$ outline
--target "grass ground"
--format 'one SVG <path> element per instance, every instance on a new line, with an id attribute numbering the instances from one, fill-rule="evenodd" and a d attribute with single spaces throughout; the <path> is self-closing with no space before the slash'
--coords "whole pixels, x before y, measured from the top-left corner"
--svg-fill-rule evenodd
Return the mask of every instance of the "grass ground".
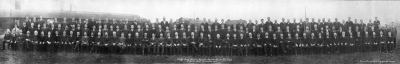
<path id="1" fill-rule="evenodd" d="M 391 53 L 372 52 L 364 53 L 343 54 L 327 55 L 303 55 L 281 56 L 270 57 L 256 56 L 246 56 L 248 57 L 240 56 L 215 56 L 211 57 L 199 56 L 156 56 L 134 55 L 126 55 L 106 54 L 84 53 L 59 53 L 37 52 L 33 52 L 11 51 L 7 50 L 3 51 L 0 51 L 0 64 L 14 64 L 37 63 L 78 63 L 82 64 L 93 63 L 187 63 L 189 62 L 181 59 L 224 59 L 226 60 L 215 61 L 215 63 L 254 63 L 261 64 L 268 63 L 279 64 L 283 63 L 294 64 L 322 64 L 320 63 L 329 64 L 366 64 L 370 63 L 372 64 L 379 63 L 400 64 L 400 52 L 398 48 L 395 52 Z M 210 62 L 205 62 L 208 63 Z"/>

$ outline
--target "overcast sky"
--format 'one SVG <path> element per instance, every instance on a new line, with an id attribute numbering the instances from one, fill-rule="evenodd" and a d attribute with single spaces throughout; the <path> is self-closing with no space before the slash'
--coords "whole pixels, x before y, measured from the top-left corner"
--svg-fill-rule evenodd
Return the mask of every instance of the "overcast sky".
<path id="1" fill-rule="evenodd" d="M 104 12 L 111 13 L 135 14 L 144 18 L 152 20 L 154 22 L 156 18 L 160 18 L 166 17 L 168 21 L 171 18 L 176 19 L 180 17 L 184 17 L 191 18 L 197 17 L 201 19 L 205 18 L 213 20 L 216 18 L 220 20 L 221 19 L 231 19 L 256 20 L 265 19 L 270 16 L 272 20 L 276 20 L 281 21 L 282 18 L 293 20 L 295 17 L 297 21 L 298 19 L 307 17 L 308 18 L 331 18 L 332 21 L 334 18 L 338 18 L 341 20 L 347 20 L 348 16 L 354 19 L 363 19 L 365 22 L 370 19 L 374 20 L 374 17 L 378 17 L 378 19 L 382 21 L 383 24 L 390 22 L 399 22 L 400 12 L 400 1 L 328 1 L 310 0 L 306 1 L 272 0 L 206 0 L 0 0 L 0 10 L 14 10 L 16 1 L 21 4 L 21 10 L 44 10 L 67 11 L 71 10 L 76 11 Z"/>

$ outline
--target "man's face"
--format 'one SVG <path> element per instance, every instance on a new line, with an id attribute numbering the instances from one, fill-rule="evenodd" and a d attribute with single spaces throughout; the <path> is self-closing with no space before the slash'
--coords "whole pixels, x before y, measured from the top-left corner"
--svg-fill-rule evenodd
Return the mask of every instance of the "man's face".
<path id="1" fill-rule="evenodd" d="M 167 34 L 167 37 L 170 37 L 170 34 Z"/>
<path id="2" fill-rule="evenodd" d="M 176 32 L 175 31 L 175 36 L 178 37 L 178 33 Z"/>
<path id="3" fill-rule="evenodd" d="M 35 26 L 34 25 L 34 23 L 31 23 L 31 27 Z"/>
<path id="4" fill-rule="evenodd" d="M 272 30 L 272 26 L 271 25 L 268 27 L 271 31 Z"/>
<path id="5" fill-rule="evenodd" d="M 345 37 L 345 32 L 342 32 L 342 36 Z"/>
<path id="6" fill-rule="evenodd" d="M 337 37 L 337 33 L 334 33 L 334 37 Z"/>
<path id="7" fill-rule="evenodd" d="M 147 33 L 144 33 L 144 37 L 147 38 Z"/>
<path id="8" fill-rule="evenodd" d="M 100 37 L 101 35 L 100 31 L 97 36 Z"/>
<path id="9" fill-rule="evenodd" d="M 226 34 L 226 38 L 229 39 L 230 37 L 230 35 L 228 34 Z"/>
<path id="10" fill-rule="evenodd" d="M 252 34 L 250 32 L 249 37 L 250 38 L 252 38 Z"/>
<path id="11" fill-rule="evenodd" d="M 183 33 L 183 37 L 186 37 L 186 33 Z"/>
<path id="12" fill-rule="evenodd" d="M 280 27 L 277 27 L 278 31 L 280 31 Z"/>
<path id="13" fill-rule="evenodd" d="M 351 27 L 349 27 L 349 30 L 351 30 Z"/>
<path id="14" fill-rule="evenodd" d="M 27 35 L 30 35 L 30 33 L 31 32 L 27 31 Z"/>
<path id="15" fill-rule="evenodd" d="M 315 36 L 313 32 L 311 35 L 311 37 L 314 37 Z"/>
<path id="16" fill-rule="evenodd" d="M 73 31 L 70 31 L 70 35 L 73 35 Z"/>
<path id="17" fill-rule="evenodd" d="M 48 36 L 51 36 L 51 32 L 48 32 Z"/>
<path id="18" fill-rule="evenodd" d="M 287 25 L 286 30 L 288 30 L 289 32 L 290 28 L 289 25 L 288 27 Z"/>

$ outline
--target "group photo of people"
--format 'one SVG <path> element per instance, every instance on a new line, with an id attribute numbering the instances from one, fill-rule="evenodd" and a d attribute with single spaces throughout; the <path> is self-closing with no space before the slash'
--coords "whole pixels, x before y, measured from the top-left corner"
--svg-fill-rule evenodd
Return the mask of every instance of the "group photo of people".
<path id="1" fill-rule="evenodd" d="M 290 19 L 286 18 L 278 19 L 271 19 L 268 16 L 267 19 L 251 20 L 246 20 L 216 19 L 213 21 L 205 18 L 201 20 L 199 18 L 191 19 L 186 19 L 182 18 L 166 20 L 165 17 L 161 19 L 156 18 L 156 21 L 151 21 L 143 18 L 131 19 L 91 18 L 44 18 L 40 17 L 34 17 L 16 18 L 13 27 L 6 30 L 3 43 L 3 50 L 23 51 L 44 52 L 58 53 L 59 52 L 86 53 L 114 54 L 149 55 L 174 55 L 197 56 L 272 56 L 295 55 L 338 54 L 354 53 L 377 52 L 382 52 L 391 53 L 396 47 L 396 41 L 397 29 L 392 25 L 382 25 L 376 16 L 373 20 L 353 19 L 349 16 L 348 19 L 328 18 L 298 18 Z"/>

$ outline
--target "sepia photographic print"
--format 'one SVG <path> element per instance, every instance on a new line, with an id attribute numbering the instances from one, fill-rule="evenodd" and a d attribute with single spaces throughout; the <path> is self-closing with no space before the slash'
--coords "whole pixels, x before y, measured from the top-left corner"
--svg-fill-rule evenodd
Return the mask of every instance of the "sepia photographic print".
<path id="1" fill-rule="evenodd" d="M 399 39 L 397 30 L 400 26 L 400 1 L 392 0 L 0 0 L 0 64 L 104 64 L 126 64 L 149 63 L 180 63 L 184 64 L 191 63 L 211 63 L 226 64 L 237 63 L 260 64 L 400 64 L 400 50 L 397 43 Z"/>

